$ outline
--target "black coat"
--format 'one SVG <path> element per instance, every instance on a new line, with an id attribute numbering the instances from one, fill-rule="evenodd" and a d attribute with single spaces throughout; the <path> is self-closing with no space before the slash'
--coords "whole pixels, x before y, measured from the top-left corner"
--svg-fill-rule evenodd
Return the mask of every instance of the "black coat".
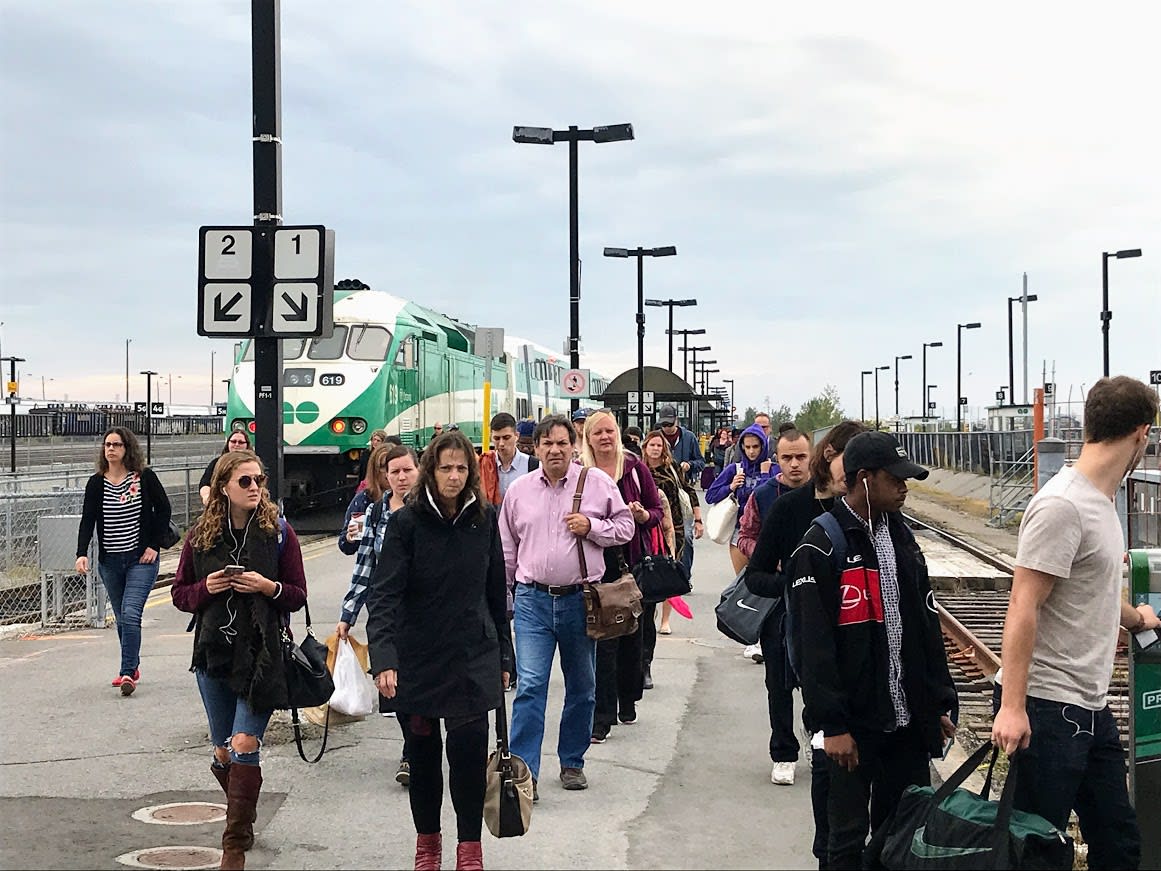
<path id="1" fill-rule="evenodd" d="M 372 675 L 391 668 L 398 671 L 397 695 L 385 704 L 391 710 L 433 718 L 466 717 L 498 708 L 502 700 L 501 671 L 512 671 L 512 642 L 507 614 L 505 564 L 494 507 L 469 504 L 451 521 L 440 515 L 424 493 L 392 516 L 369 588 L 367 629 Z"/>

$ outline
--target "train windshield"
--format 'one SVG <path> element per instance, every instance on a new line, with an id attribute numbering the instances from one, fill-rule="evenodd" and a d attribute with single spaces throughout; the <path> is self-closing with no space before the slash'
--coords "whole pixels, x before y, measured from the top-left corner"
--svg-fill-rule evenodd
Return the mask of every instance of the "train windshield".
<path id="1" fill-rule="evenodd" d="M 341 358 L 347 337 L 347 329 L 346 325 L 334 324 L 332 336 L 312 339 L 307 354 L 308 359 L 315 360 L 332 360 Z"/>
<path id="2" fill-rule="evenodd" d="M 385 361 L 392 339 L 391 333 L 383 327 L 360 324 L 351 326 L 351 333 L 348 345 L 348 355 L 352 360 Z"/>
<path id="3" fill-rule="evenodd" d="M 302 355 L 305 345 L 305 339 L 282 339 L 284 361 L 299 359 Z M 252 340 L 247 343 L 246 349 L 242 357 L 242 362 L 254 362 L 254 343 Z"/>

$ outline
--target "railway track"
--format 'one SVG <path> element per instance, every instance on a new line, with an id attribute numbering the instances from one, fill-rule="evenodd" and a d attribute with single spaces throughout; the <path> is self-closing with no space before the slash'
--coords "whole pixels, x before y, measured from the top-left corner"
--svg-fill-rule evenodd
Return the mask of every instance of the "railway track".
<path id="1" fill-rule="evenodd" d="M 994 677 L 1000 668 L 1003 625 L 1009 599 L 1006 583 L 993 584 L 1004 589 L 975 588 L 969 579 L 933 575 L 937 604 L 950 670 L 957 689 L 960 706 L 960 736 L 970 735 L 970 746 L 974 747 L 990 739 Z M 908 515 L 908 520 L 913 529 L 937 537 L 988 568 L 1006 574 L 1010 580 L 1012 565 L 1010 558 L 984 550 L 945 530 Z M 1109 694 L 1109 703 L 1122 735 L 1122 740 L 1127 741 L 1129 712 L 1127 651 L 1119 644 Z"/>

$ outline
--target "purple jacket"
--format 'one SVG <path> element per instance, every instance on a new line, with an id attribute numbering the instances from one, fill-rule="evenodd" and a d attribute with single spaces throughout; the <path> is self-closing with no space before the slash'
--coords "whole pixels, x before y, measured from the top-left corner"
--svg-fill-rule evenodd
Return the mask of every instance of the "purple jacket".
<path id="1" fill-rule="evenodd" d="M 729 464 L 717 477 L 706 492 L 706 503 L 714 504 L 725 500 L 730 494 L 730 485 L 739 468 L 745 475 L 745 481 L 735 494 L 739 505 L 738 522 L 740 524 L 742 512 L 754 489 L 774 477 L 780 469 L 773 463 L 769 472 L 761 472 L 761 463 L 768 459 L 768 442 L 765 434 L 759 425 L 753 424 L 744 431 L 738 439 L 740 458 L 739 462 Z M 748 436 L 755 436 L 760 440 L 762 448 L 757 460 L 751 462 L 741 449 L 742 440 Z"/>

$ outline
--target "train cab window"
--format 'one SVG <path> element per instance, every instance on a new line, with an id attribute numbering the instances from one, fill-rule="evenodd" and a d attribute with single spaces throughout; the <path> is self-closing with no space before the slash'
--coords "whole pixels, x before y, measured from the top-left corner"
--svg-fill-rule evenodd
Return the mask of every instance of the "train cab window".
<path id="1" fill-rule="evenodd" d="M 312 339 L 307 354 L 308 359 L 315 360 L 335 360 L 341 358 L 347 337 L 347 326 L 335 324 L 332 336 Z"/>
<path id="2" fill-rule="evenodd" d="M 469 347 L 468 342 L 464 335 L 457 330 L 447 327 L 443 325 L 439 325 L 440 329 L 446 334 L 447 342 L 449 348 L 465 352 L 469 352 Z"/>
<path id="3" fill-rule="evenodd" d="M 283 355 L 284 361 L 299 359 L 302 355 L 305 345 L 305 339 L 282 339 Z M 254 348 L 254 342 L 251 340 L 246 343 L 246 348 L 241 358 L 241 362 L 253 362 L 255 353 Z"/>
<path id="4" fill-rule="evenodd" d="M 408 336 L 401 341 L 394 364 L 396 368 L 411 369 L 416 368 L 416 340 L 414 336 Z"/>
<path id="5" fill-rule="evenodd" d="M 390 346 L 392 337 L 390 332 L 383 327 L 360 324 L 351 326 L 348 347 L 348 356 L 354 360 L 360 360 L 381 361 L 385 360 Z"/>

